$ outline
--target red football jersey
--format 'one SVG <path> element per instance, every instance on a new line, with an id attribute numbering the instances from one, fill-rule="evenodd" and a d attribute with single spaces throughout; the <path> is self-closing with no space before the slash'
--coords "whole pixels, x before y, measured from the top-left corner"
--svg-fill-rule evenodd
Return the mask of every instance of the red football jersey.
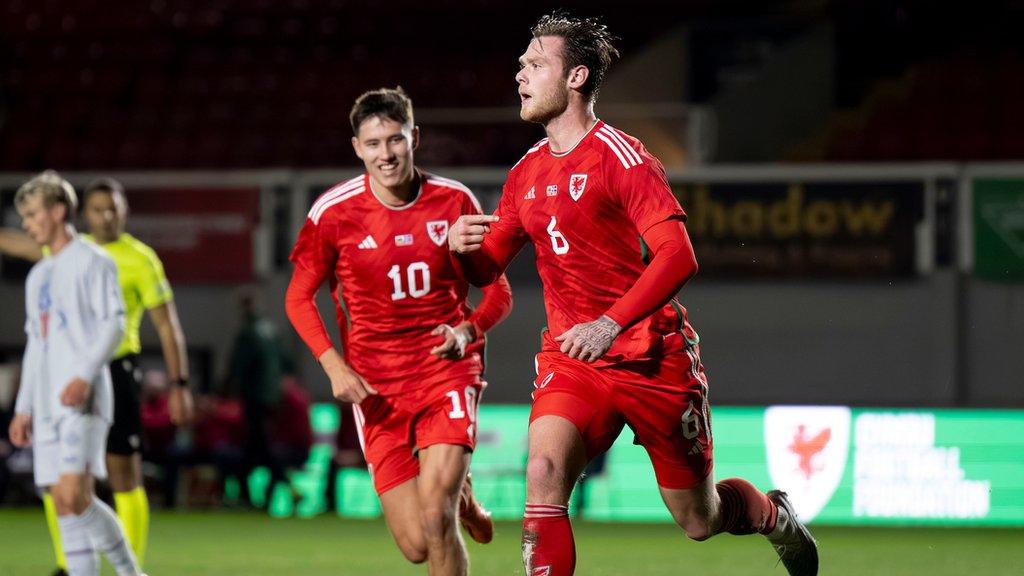
<path id="1" fill-rule="evenodd" d="M 646 253 L 640 235 L 652 226 L 672 218 L 684 220 L 686 215 L 670 190 L 662 164 L 637 140 L 600 121 L 567 153 L 553 154 L 546 139 L 536 145 L 510 170 L 496 214 L 500 219 L 485 237 L 485 243 L 494 243 L 497 253 L 507 253 L 507 247 L 530 240 L 535 244 L 537 269 L 542 280 L 549 332 L 544 334 L 544 350 L 558 349 L 560 345 L 552 339 L 576 324 L 596 320 L 632 287 L 644 270 Z M 664 334 L 683 328 L 689 338 L 696 337 L 686 322 L 685 310 L 674 300 L 622 333 L 599 363 L 607 364 L 656 356 Z"/>
<path id="2" fill-rule="evenodd" d="M 384 396 L 415 389 L 433 376 L 443 373 L 455 376 L 480 373 L 483 338 L 470 345 L 464 360 L 455 361 L 437 358 L 428 351 L 443 340 L 429 333 L 440 324 L 454 325 L 466 319 L 472 311 L 467 302 L 468 285 L 452 264 L 447 242 L 448 226 L 461 215 L 481 213 L 481 207 L 469 188 L 456 181 L 419 171 L 420 191 L 415 200 L 401 207 L 385 206 L 372 191 L 367 173 L 337 185 L 321 195 L 311 208 L 290 258 L 295 264 L 329 280 L 347 362 Z"/>

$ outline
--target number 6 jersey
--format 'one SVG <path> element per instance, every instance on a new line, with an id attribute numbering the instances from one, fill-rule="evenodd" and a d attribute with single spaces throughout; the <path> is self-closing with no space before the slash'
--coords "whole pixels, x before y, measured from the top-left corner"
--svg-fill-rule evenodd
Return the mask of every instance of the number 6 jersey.
<path id="1" fill-rule="evenodd" d="M 444 340 L 429 333 L 440 324 L 455 325 L 467 319 L 476 324 L 477 316 L 467 303 L 468 285 L 452 262 L 447 243 L 448 228 L 460 215 L 481 213 L 480 205 L 470 190 L 461 183 L 417 170 L 419 193 L 411 202 L 397 207 L 385 205 L 372 191 L 367 173 L 334 186 L 319 197 L 310 210 L 290 258 L 295 265 L 313 274 L 321 282 L 328 279 L 342 336 L 345 357 L 350 366 L 382 394 L 391 395 L 412 390 L 444 373 L 454 377 L 482 373 L 483 328 L 477 331 L 481 336 L 467 348 L 465 359 L 456 361 L 437 358 L 428 351 Z M 498 290 L 504 292 L 503 302 L 489 303 L 486 291 L 478 314 L 489 306 L 510 306 L 511 297 L 506 281 Z"/>
<path id="2" fill-rule="evenodd" d="M 549 331 L 544 334 L 543 350 L 558 350 L 560 345 L 552 339 L 573 326 L 599 318 L 634 285 L 646 266 L 646 249 L 640 236 L 651 227 L 670 219 L 686 219 L 667 182 L 662 164 L 637 140 L 598 120 L 573 149 L 563 153 L 553 153 L 546 138 L 530 149 L 510 171 L 496 213 L 499 218 L 485 237 L 483 251 L 494 255 L 501 270 L 528 239 L 534 243 L 538 273 L 542 281 Z M 685 317 L 685 310 L 674 300 L 621 333 L 598 366 L 658 356 L 663 335 L 682 329 L 688 338 L 696 338 Z"/>

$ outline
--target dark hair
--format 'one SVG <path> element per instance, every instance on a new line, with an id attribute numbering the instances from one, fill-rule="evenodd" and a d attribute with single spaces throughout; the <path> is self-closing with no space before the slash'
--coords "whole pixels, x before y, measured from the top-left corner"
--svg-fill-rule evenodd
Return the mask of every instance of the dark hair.
<path id="1" fill-rule="evenodd" d="M 620 56 L 619 52 L 612 44 L 619 39 L 608 32 L 607 26 L 597 18 L 579 18 L 573 17 L 562 11 L 556 11 L 541 17 L 531 30 L 532 37 L 553 36 L 564 38 L 563 58 L 565 66 L 564 72 L 567 76 L 570 70 L 581 65 L 587 67 L 589 71 L 588 79 L 580 89 L 581 93 L 592 101 L 596 99 L 599 90 L 612 60 Z"/>
<path id="2" fill-rule="evenodd" d="M 395 88 L 382 88 L 366 92 L 357 98 L 350 113 L 350 121 L 354 135 L 358 133 L 359 128 L 364 121 L 372 117 L 383 117 L 404 125 L 409 122 L 413 122 L 413 111 L 412 102 L 400 86 Z"/>
<path id="3" fill-rule="evenodd" d="M 91 181 L 83 190 L 83 205 L 93 193 L 104 192 L 114 195 L 118 195 L 127 203 L 123 185 L 116 179 L 108 177 L 102 177 Z"/>

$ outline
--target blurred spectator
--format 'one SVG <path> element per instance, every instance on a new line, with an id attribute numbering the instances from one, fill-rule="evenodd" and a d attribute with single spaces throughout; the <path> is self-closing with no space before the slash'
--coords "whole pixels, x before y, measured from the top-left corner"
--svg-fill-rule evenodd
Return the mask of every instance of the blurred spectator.
<path id="1" fill-rule="evenodd" d="M 8 485 L 10 480 L 10 471 L 8 467 L 8 460 L 14 453 L 16 449 L 9 440 L 8 429 L 13 413 L 14 398 L 16 397 L 18 384 L 17 380 L 18 367 L 14 364 L 0 364 L 0 505 L 4 502 Z"/>
<path id="2" fill-rule="evenodd" d="M 140 408 L 143 430 L 143 451 L 148 462 L 164 462 L 175 441 L 176 427 L 171 419 L 169 405 L 169 388 L 165 372 L 151 370 L 146 372 L 143 378 L 143 383 Z"/>
<path id="3" fill-rule="evenodd" d="M 0 357 L 0 506 L 5 503 L 18 504 L 31 503 L 38 506 L 39 495 L 33 479 L 33 448 L 17 448 L 9 440 L 9 426 L 14 414 L 15 399 L 20 385 L 21 366 L 19 362 L 4 363 Z"/>
<path id="4" fill-rule="evenodd" d="M 277 330 L 271 321 L 262 316 L 255 292 L 251 290 L 244 290 L 239 294 L 238 301 L 242 324 L 234 340 L 226 389 L 239 394 L 245 414 L 246 436 L 240 471 L 240 479 L 245 479 L 257 466 L 264 466 L 269 470 L 271 479 L 267 487 L 267 501 L 276 482 L 287 482 L 284 463 L 273 455 L 271 432 L 274 426 L 275 410 L 281 401 L 282 393 L 282 361 L 285 355 L 277 334 Z M 252 502 L 248 489 L 248 482 L 241 481 L 242 497 Z"/>
<path id="5" fill-rule="evenodd" d="M 208 494 L 198 494 L 196 483 L 189 482 L 189 500 L 211 503 L 220 496 L 223 478 L 238 476 L 240 484 L 244 484 L 241 470 L 243 459 L 246 427 L 244 421 L 242 403 L 237 399 L 201 395 L 196 400 L 195 417 L 191 428 L 179 427 L 172 441 L 162 455 L 163 479 L 166 507 L 175 507 L 178 503 L 179 478 L 183 467 L 191 467 L 203 465 L 213 465 L 217 471 L 216 486 L 203 488 Z M 159 401 L 154 401 L 154 424 L 160 429 L 161 410 Z M 161 437 L 158 431 L 154 436 Z M 153 455 L 161 454 L 154 450 Z"/>
<path id="6" fill-rule="evenodd" d="M 311 404 L 308 392 L 302 387 L 295 375 L 289 374 L 283 377 L 281 388 L 281 400 L 275 412 L 274 423 L 270 440 L 270 455 L 281 465 L 286 468 L 302 468 L 309 457 L 309 452 L 314 440 L 310 419 Z"/>

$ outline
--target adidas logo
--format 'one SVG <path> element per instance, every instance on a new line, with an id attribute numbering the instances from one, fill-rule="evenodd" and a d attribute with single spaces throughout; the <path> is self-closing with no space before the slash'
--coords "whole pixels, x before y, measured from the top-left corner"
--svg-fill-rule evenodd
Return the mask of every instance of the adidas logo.
<path id="1" fill-rule="evenodd" d="M 371 235 L 369 235 L 361 241 L 358 245 L 358 249 L 374 249 L 378 247 L 377 243 L 376 243 Z"/>
<path id="2" fill-rule="evenodd" d="M 528 200 L 535 199 L 536 195 L 535 194 L 535 187 L 531 187 L 524 197 L 524 200 Z"/>

